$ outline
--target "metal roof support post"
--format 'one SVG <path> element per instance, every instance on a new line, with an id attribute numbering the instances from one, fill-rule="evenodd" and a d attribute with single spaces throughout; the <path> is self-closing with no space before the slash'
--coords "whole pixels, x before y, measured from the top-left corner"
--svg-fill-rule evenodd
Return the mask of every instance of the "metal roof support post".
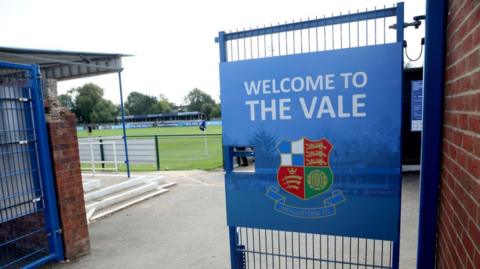
<path id="1" fill-rule="evenodd" d="M 119 83 L 120 99 L 120 103 L 121 115 L 122 123 L 123 135 L 122 137 L 124 142 L 125 154 L 125 163 L 127 167 L 127 175 L 129 179 L 131 175 L 130 172 L 130 166 L 128 154 L 128 147 L 126 130 L 125 119 L 125 115 L 123 97 L 122 82 L 121 71 L 119 71 L 118 74 Z"/>
<path id="2" fill-rule="evenodd" d="M 445 63 L 445 52 L 447 1 L 443 0 L 426 0 L 426 33 L 425 48 L 424 81 L 423 120 L 421 158 L 419 223 L 417 260 L 417 268 L 428 269 L 435 268 L 436 258 L 437 221 L 438 217 L 439 188 L 441 173 L 442 139 L 443 109 Z"/>

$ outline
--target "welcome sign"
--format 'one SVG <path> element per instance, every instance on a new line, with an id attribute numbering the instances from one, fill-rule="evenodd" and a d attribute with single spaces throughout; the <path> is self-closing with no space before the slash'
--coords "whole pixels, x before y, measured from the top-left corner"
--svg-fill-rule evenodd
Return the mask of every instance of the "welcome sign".
<path id="1" fill-rule="evenodd" d="M 400 142 L 401 126 L 402 48 L 400 43 L 375 46 L 225 63 L 220 63 L 224 153 L 236 147 L 253 147 L 255 154 L 255 171 L 247 173 L 226 172 L 227 223 L 231 226 L 261 228 L 391 240 L 396 240 L 399 230 L 401 177 Z"/>

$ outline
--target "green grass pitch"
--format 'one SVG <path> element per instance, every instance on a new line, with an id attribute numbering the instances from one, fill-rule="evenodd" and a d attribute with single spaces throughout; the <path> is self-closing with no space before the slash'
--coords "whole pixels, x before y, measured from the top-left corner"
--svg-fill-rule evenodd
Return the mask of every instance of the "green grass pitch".
<path id="1" fill-rule="evenodd" d="M 165 127 L 149 128 L 127 129 L 127 136 L 151 136 L 158 135 L 158 144 L 160 159 L 160 170 L 184 170 L 199 169 L 208 170 L 222 167 L 222 149 L 221 136 L 203 136 L 204 132 L 200 131 L 196 125 L 189 127 Z M 122 130 L 94 130 L 91 136 L 95 137 L 100 136 L 122 136 Z M 131 164 L 132 171 L 153 171 L 157 170 L 156 164 Z M 221 126 L 208 126 L 207 130 L 204 134 L 222 134 Z M 78 137 L 88 137 L 88 133 L 84 131 L 77 132 Z M 125 171 L 126 167 L 120 164 L 120 170 Z M 84 163 L 81 168 L 88 168 L 89 164 Z M 205 150 L 205 138 L 206 140 L 207 150 Z M 179 135 L 195 135 L 197 136 L 182 136 Z M 170 135 L 165 137 L 161 135 Z M 178 135 L 180 136 L 169 136 L 171 135 Z M 96 168 L 100 168 L 99 164 Z"/>

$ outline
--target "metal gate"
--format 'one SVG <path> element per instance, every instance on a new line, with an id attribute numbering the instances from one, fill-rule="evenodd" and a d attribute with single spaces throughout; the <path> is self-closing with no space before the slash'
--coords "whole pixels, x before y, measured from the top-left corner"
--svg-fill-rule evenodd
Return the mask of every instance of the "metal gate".
<path id="1" fill-rule="evenodd" d="M 350 12 L 336 16 L 311 19 L 304 21 L 294 22 L 232 32 L 220 32 L 216 40 L 219 44 L 221 63 L 233 62 L 305 53 L 328 51 L 393 43 L 403 42 L 404 16 L 404 4 L 399 2 L 396 6 L 370 10 Z M 359 268 L 399 268 L 399 238 L 393 241 L 322 234 L 318 234 L 229 226 L 231 264 L 232 268 Z M 224 150 L 224 161 L 227 175 L 232 172 L 232 158 L 241 156 L 241 152 Z"/>
<path id="2" fill-rule="evenodd" d="M 53 260 L 63 260 L 63 252 L 52 173 L 52 168 L 48 136 L 46 126 L 44 107 L 38 65 L 24 65 L 0 62 L 0 268 L 29 268 L 36 267 Z"/>

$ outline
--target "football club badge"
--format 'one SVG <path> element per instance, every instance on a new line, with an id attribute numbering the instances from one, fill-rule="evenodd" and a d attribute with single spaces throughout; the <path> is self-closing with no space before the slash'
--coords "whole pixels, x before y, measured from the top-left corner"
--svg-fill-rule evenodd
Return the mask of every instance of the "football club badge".
<path id="1" fill-rule="evenodd" d="M 313 218 L 330 216 L 336 213 L 335 205 L 344 202 L 345 198 L 340 190 L 331 190 L 334 179 L 334 175 L 330 166 L 330 153 L 332 152 L 333 146 L 328 139 L 312 140 L 305 138 L 298 139 L 300 140 L 290 142 L 286 141 L 282 142 L 278 147 L 281 159 L 281 164 L 278 170 L 277 177 L 277 181 L 280 188 L 284 191 L 304 201 L 314 198 L 323 194 L 328 194 L 320 207 L 314 208 L 304 208 L 291 206 L 286 204 L 286 198 L 279 192 L 279 188 L 275 186 L 270 187 L 267 192 L 267 196 L 275 201 L 275 209 L 285 214 L 297 217 Z"/>

